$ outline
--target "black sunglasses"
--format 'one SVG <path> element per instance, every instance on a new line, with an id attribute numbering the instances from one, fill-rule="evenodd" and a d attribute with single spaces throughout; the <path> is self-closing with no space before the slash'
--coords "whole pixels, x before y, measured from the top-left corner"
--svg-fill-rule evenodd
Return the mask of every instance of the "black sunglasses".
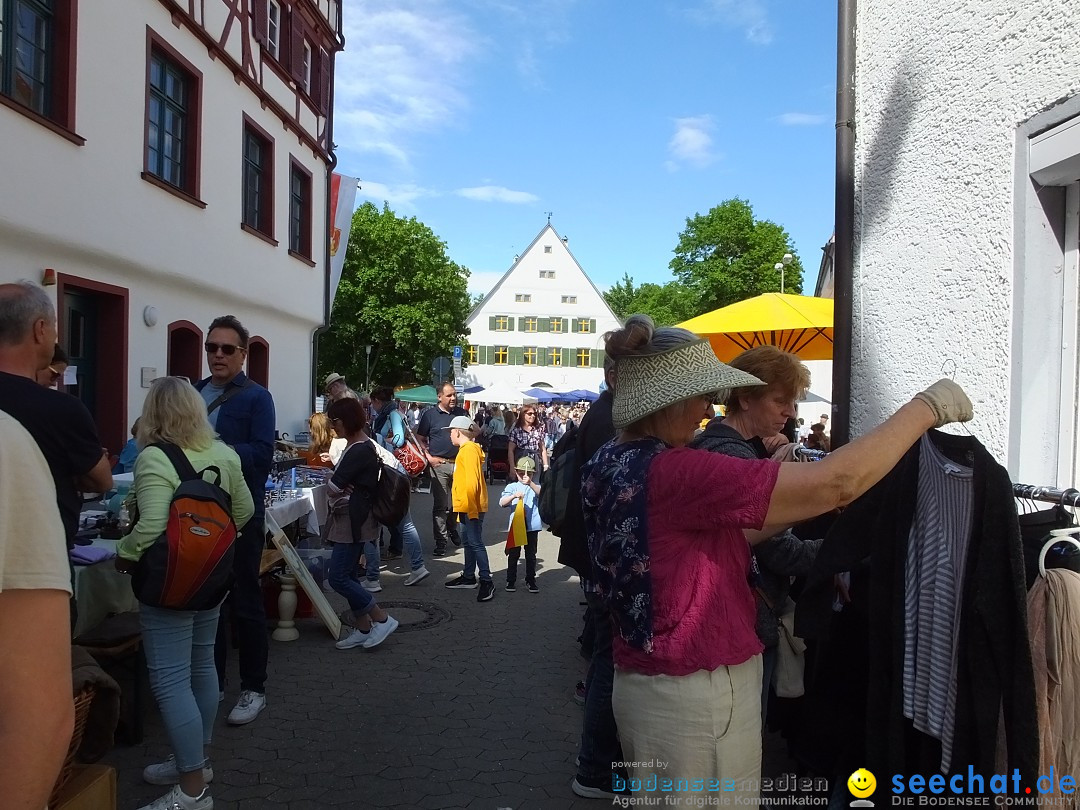
<path id="1" fill-rule="evenodd" d="M 209 354 L 216 354 L 219 350 L 226 356 L 232 356 L 241 347 L 229 344 L 222 344 L 210 342 L 206 342 L 204 345 L 205 351 Z"/>

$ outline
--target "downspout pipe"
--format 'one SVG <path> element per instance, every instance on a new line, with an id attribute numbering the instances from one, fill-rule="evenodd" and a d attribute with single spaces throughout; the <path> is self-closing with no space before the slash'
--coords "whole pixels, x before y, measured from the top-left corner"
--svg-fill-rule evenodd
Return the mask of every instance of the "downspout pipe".
<path id="1" fill-rule="evenodd" d="M 832 411 L 831 443 L 834 448 L 850 441 L 851 425 L 851 380 L 853 324 L 853 268 L 855 209 L 855 88 L 857 0 L 838 0 L 836 160 L 835 177 L 834 325 Z"/>
<path id="2" fill-rule="evenodd" d="M 319 344 L 320 338 L 330 327 L 332 303 L 331 296 L 331 254 L 330 249 L 333 224 L 333 213 L 331 206 L 332 177 L 338 163 L 333 136 L 333 119 L 335 82 L 331 80 L 328 110 L 327 135 L 327 149 L 330 159 L 326 172 L 325 196 L 324 260 L 324 295 L 322 324 L 314 330 L 311 342 L 311 396 L 309 413 L 314 413 L 316 393 L 319 389 L 317 377 Z M 338 25 L 339 52 L 344 49 L 345 42 Z M 333 60 L 336 67 L 336 52 Z"/>

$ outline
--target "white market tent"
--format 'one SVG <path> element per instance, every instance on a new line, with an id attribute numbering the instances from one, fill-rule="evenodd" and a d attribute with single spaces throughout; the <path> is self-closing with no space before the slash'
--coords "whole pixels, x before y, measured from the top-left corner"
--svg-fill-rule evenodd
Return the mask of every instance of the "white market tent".
<path id="1" fill-rule="evenodd" d="M 537 403 L 538 399 L 508 386 L 496 384 L 491 387 L 479 390 L 468 395 L 471 401 L 484 402 L 492 404 L 508 404 L 517 405 Z"/>

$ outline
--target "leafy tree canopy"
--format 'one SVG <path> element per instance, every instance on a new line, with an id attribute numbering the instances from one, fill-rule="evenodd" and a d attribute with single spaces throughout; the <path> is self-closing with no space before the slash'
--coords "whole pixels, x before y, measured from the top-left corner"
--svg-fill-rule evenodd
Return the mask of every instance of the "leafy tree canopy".
<path id="1" fill-rule="evenodd" d="M 343 374 L 355 389 L 364 383 L 367 357 L 364 346 L 371 345 L 371 384 L 397 385 L 430 380 L 432 359 L 451 354 L 453 345 L 464 344 L 471 301 L 466 287 L 469 271 L 447 258 L 445 243 L 416 218 L 399 218 L 385 203 L 381 211 L 369 201 L 355 211 L 342 276 L 333 305 L 330 329 L 320 337 L 318 380 L 334 370 Z"/>
<path id="2" fill-rule="evenodd" d="M 688 218 L 669 266 L 675 276 L 691 290 L 696 299 L 699 314 L 768 292 L 779 292 L 781 288 L 781 273 L 774 267 L 787 252 L 795 258 L 784 270 L 784 292 L 798 295 L 802 292 L 803 269 L 789 236 L 783 228 L 769 220 L 755 220 L 749 201 L 734 198 L 718 204 L 706 214 Z"/>
<path id="3" fill-rule="evenodd" d="M 698 314 L 696 301 L 693 292 L 683 284 L 677 281 L 672 281 L 662 285 L 647 282 L 636 286 L 628 273 L 623 278 L 604 293 L 605 300 L 619 318 L 624 319 L 633 314 L 640 313 L 648 314 L 658 326 L 671 326 Z"/>

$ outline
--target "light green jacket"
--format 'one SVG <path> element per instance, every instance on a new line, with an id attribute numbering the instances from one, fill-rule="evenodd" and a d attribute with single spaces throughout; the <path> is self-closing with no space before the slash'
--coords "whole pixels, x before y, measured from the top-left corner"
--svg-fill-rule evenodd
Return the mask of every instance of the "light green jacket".
<path id="1" fill-rule="evenodd" d="M 134 472 L 133 496 L 138 508 L 138 520 L 129 533 L 117 545 L 118 556 L 131 560 L 138 560 L 149 546 L 162 535 L 166 528 L 171 501 L 180 479 L 172 464 L 161 449 L 147 446 L 137 457 Z M 232 449 L 217 439 L 206 451 L 183 450 L 196 472 L 212 465 L 220 470 L 220 486 L 231 496 L 233 519 L 239 531 L 254 515 L 253 499 L 242 474 L 240 458 Z"/>

